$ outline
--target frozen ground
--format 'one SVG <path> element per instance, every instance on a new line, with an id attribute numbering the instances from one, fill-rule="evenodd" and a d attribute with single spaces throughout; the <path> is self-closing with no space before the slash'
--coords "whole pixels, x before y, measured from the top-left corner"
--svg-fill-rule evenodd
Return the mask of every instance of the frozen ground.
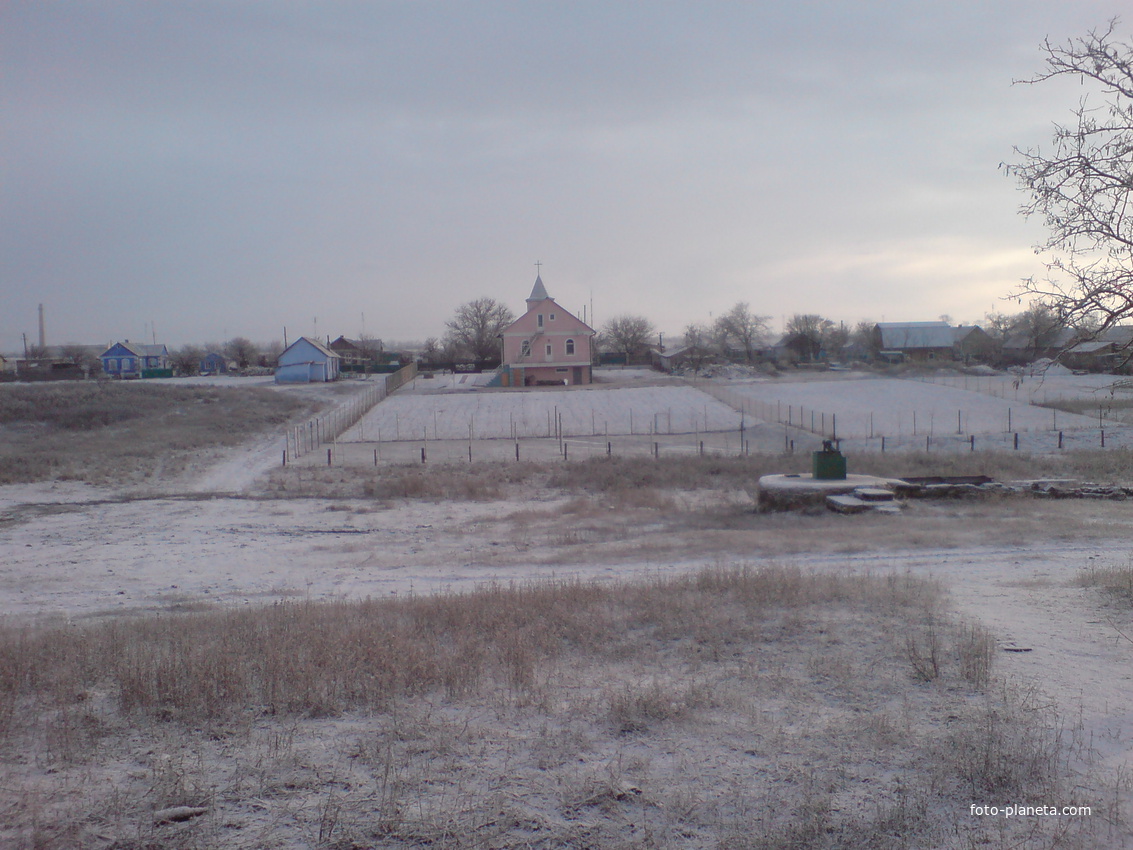
<path id="1" fill-rule="evenodd" d="M 959 614 L 986 623 L 1002 644 L 1029 647 L 1032 652 L 999 654 L 999 672 L 1035 679 L 1071 718 L 1081 718 L 1109 767 L 1129 767 L 1133 743 L 1133 672 L 1129 644 L 1118 632 L 1133 633 L 1130 613 L 1107 609 L 1094 592 L 1074 586 L 1075 575 L 1087 565 L 1112 566 L 1129 562 L 1133 519 L 1123 503 L 1020 503 L 1017 510 L 1002 506 L 987 512 L 967 506 L 916 506 L 904 516 L 876 522 L 832 517 L 751 519 L 727 531 L 689 531 L 686 519 L 706 507 L 704 494 L 679 495 L 673 515 L 608 509 L 584 520 L 561 511 L 567 500 L 549 493 L 518 494 L 504 501 L 437 503 L 402 501 L 174 497 L 117 501 L 110 494 L 67 488 L 4 487 L 0 524 L 4 555 L 0 571 L 0 609 L 8 620 L 83 618 L 157 611 L 174 612 L 204 603 L 241 607 L 296 597 L 315 599 L 361 598 L 468 588 L 489 580 L 525 580 L 556 576 L 629 577 L 690 570 L 721 563 L 758 563 L 768 559 L 822 569 L 909 573 L 940 578 L 950 589 Z M 751 505 L 744 493 L 721 493 L 715 507 L 735 511 Z"/>
<path id="2" fill-rule="evenodd" d="M 999 672 L 1035 681 L 1088 734 L 1106 766 L 1127 771 L 1133 766 L 1133 643 L 1133 616 L 1073 582 L 1084 566 L 1124 566 L 1130 559 L 1133 518 L 1126 504 L 1085 502 L 918 505 L 897 518 L 758 517 L 745 493 L 676 493 L 665 511 L 601 503 L 580 515 L 575 497 L 535 489 L 486 503 L 264 498 L 254 480 L 277 456 L 278 444 L 270 440 L 169 486 L 163 495 L 142 497 L 71 484 L 0 487 L 0 612 L 7 622 L 183 610 L 205 602 L 242 607 L 293 597 L 320 599 L 376 597 L 471 587 L 483 581 L 565 576 L 620 577 L 686 570 L 722 563 L 756 563 L 769 559 L 823 569 L 908 572 L 940 578 L 950 589 L 957 613 L 986 623 L 1003 646 L 1030 648 L 1031 652 L 998 654 Z M 634 409 L 647 429 L 664 410 L 693 419 L 699 414 L 730 429 L 738 416 L 733 408 L 690 387 L 653 386 L 575 392 L 414 394 L 396 395 L 374 410 L 417 417 L 415 427 L 429 428 L 433 409 L 464 438 L 468 412 L 478 435 L 503 430 L 517 419 L 545 426 L 546 409 L 559 405 L 565 421 L 587 427 L 590 410 L 607 412 L 606 421 Z M 725 390 L 750 403 L 822 406 L 850 422 L 870 411 L 903 429 L 902 410 L 938 411 L 930 427 L 954 429 L 957 409 L 968 428 L 994 434 L 1008 405 L 1020 426 L 1042 431 L 1050 410 L 1033 410 L 982 390 L 872 380 L 728 383 Z M 1088 421 L 1076 424 L 1087 434 L 1097 425 Z M 716 527 L 713 515 L 734 518 Z"/>

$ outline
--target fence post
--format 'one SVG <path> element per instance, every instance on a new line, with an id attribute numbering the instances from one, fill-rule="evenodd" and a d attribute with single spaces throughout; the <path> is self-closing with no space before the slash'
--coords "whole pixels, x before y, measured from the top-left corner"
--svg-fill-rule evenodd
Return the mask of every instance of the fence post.
<path id="1" fill-rule="evenodd" d="M 327 465 L 328 467 L 332 466 L 332 449 L 328 447 L 327 452 Z"/>
<path id="2" fill-rule="evenodd" d="M 1019 447 L 1019 436 L 1018 432 L 1014 432 L 1013 447 L 1017 451 Z"/>

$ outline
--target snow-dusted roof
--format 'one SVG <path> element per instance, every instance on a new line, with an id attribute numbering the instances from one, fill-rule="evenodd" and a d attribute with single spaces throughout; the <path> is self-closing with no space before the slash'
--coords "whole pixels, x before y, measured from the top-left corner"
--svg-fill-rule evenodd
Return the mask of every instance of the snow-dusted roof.
<path id="1" fill-rule="evenodd" d="M 954 330 L 947 322 L 937 321 L 936 322 L 878 323 L 877 327 L 880 331 L 882 348 L 889 350 L 952 348 L 955 339 Z"/>
<path id="2" fill-rule="evenodd" d="M 305 342 L 313 347 L 319 352 L 329 357 L 339 359 L 340 355 L 327 347 L 325 344 L 316 339 L 304 336 L 302 336 L 291 344 L 280 356 L 294 348 L 302 342 Z"/>
<path id="3" fill-rule="evenodd" d="M 120 346 L 136 356 L 141 357 L 152 357 L 165 355 L 169 352 L 164 344 L 142 344 L 132 343 L 127 340 L 117 342 L 108 347 L 105 351 L 102 356 L 104 356 L 116 346 Z"/>

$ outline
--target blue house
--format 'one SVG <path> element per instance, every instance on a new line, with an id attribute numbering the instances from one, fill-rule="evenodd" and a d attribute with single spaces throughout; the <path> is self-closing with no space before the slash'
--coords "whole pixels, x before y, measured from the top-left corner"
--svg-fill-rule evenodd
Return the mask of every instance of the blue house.
<path id="1" fill-rule="evenodd" d="M 217 375 L 226 374 L 230 371 L 229 362 L 223 355 L 217 352 L 210 352 L 203 356 L 199 363 L 199 373 L 202 375 Z"/>
<path id="2" fill-rule="evenodd" d="M 165 345 L 149 345 L 137 344 L 127 340 L 112 344 L 100 357 L 103 373 L 109 377 L 130 378 L 141 378 L 152 372 L 167 372 L 170 368 L 170 360 L 168 351 Z"/>
<path id="3" fill-rule="evenodd" d="M 338 378 L 340 369 L 340 356 L 318 340 L 307 337 L 300 337 L 279 355 L 275 375 L 275 383 L 302 383 L 334 381 Z"/>

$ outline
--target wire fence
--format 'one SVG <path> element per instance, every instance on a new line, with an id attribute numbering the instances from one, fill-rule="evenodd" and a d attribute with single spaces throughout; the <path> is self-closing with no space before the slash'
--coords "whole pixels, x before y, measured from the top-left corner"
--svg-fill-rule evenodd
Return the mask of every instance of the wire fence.
<path id="1" fill-rule="evenodd" d="M 383 400 L 393 391 L 416 376 L 417 363 L 410 363 L 397 372 L 382 376 L 376 376 L 375 382 L 361 393 L 323 414 L 291 428 L 287 432 L 283 459 L 284 463 L 301 458 L 327 444 L 332 444 L 346 431 L 357 423 L 377 404 Z"/>

